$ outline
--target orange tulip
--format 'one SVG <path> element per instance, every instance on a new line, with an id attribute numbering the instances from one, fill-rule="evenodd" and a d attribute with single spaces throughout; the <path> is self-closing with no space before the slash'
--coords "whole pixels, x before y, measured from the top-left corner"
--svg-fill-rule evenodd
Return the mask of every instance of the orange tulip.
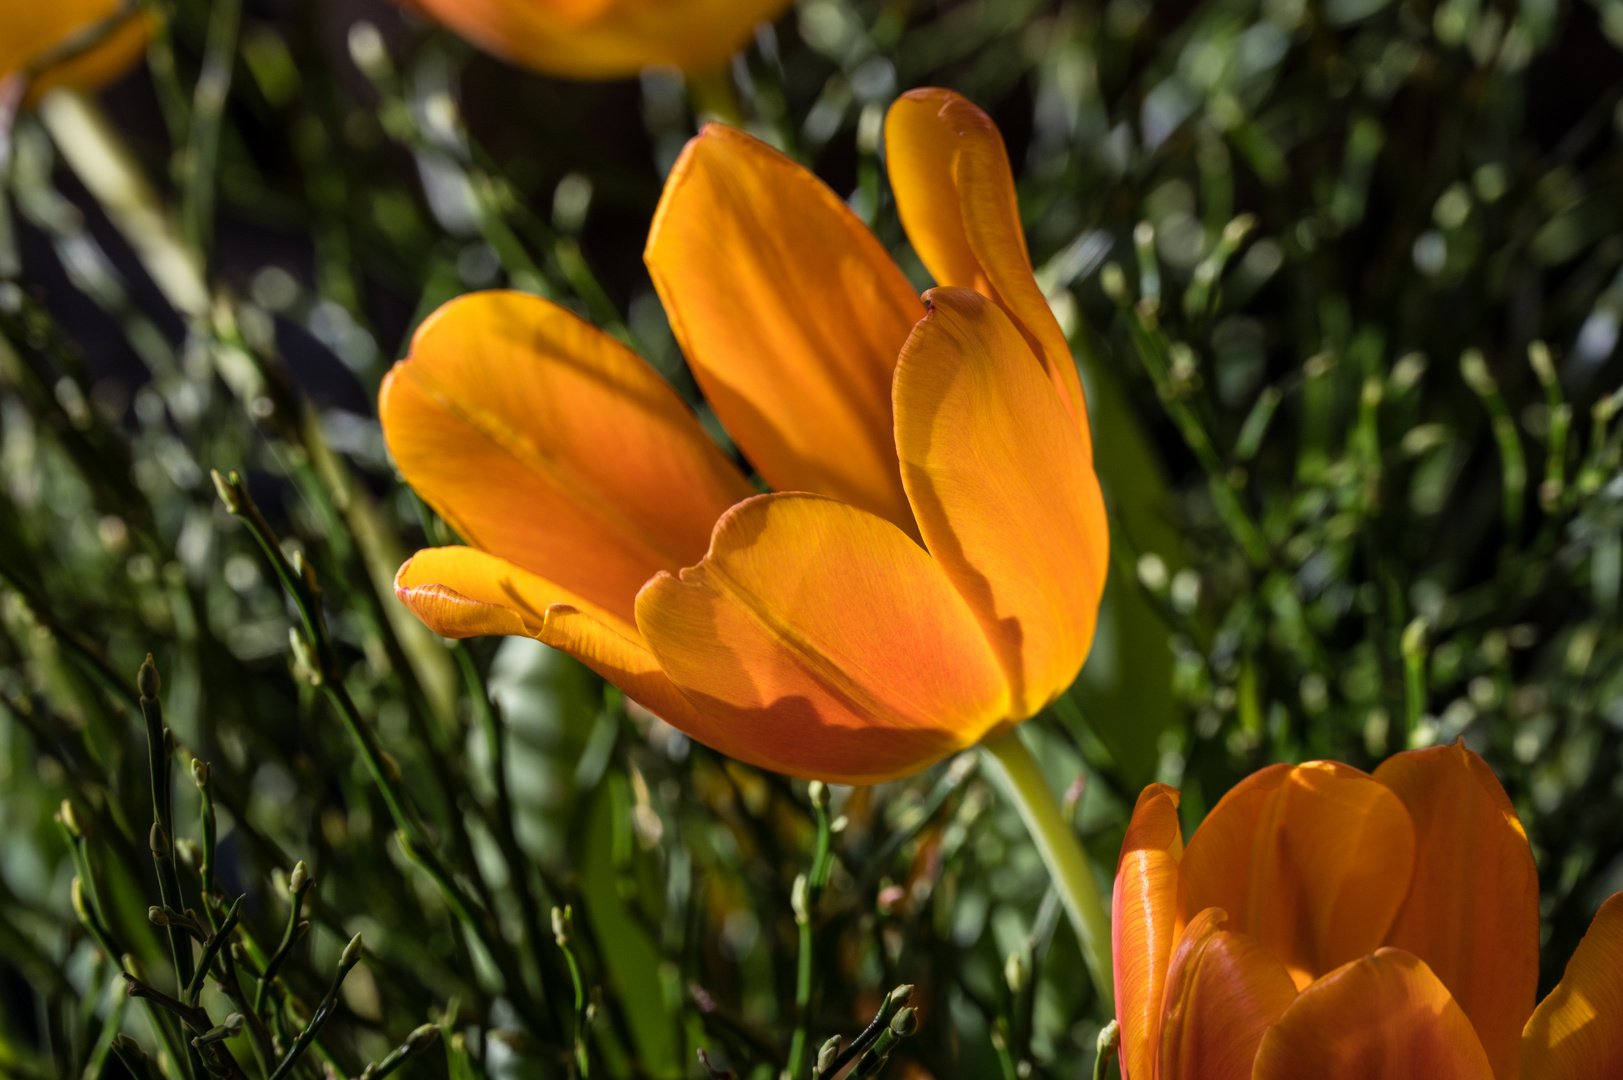
<path id="1" fill-rule="evenodd" d="M 397 594 L 440 635 L 526 634 L 573 654 L 653 712 L 705 744 L 744 761 L 796 776 L 863 784 L 908 774 L 1035 714 L 1073 681 L 1089 648 L 1106 571 L 1107 533 L 1079 380 L 1064 339 L 1031 274 L 1002 140 L 985 113 L 947 91 L 922 90 L 898 100 L 887 121 L 888 160 L 903 223 L 940 287 L 919 299 L 878 241 L 833 192 L 802 167 L 732 127 L 708 126 L 690 143 L 668 178 L 645 258 L 698 385 L 771 494 L 763 495 L 705 433 L 692 412 L 641 357 L 558 306 L 520 293 L 486 292 L 451 301 L 426 322 L 381 389 L 380 411 L 387 442 L 404 476 L 470 545 L 421 551 L 398 571 Z"/>
<path id="2" fill-rule="evenodd" d="M 0 6 L 0 80 L 19 72 L 28 78 L 28 94 L 32 100 L 57 85 L 93 88 L 121 75 L 143 55 L 150 31 L 146 18 L 123 0 L 9 0 Z"/>
<path id="3" fill-rule="evenodd" d="M 1604 904 L 1554 992 L 1535 1008 L 1539 935 L 1538 883 L 1531 850 L 1514 810 L 1494 774 L 1478 756 L 1459 745 L 1396 754 L 1370 775 L 1333 761 L 1267 768 L 1246 779 L 1220 801 L 1184 848 L 1174 788 L 1155 784 L 1140 795 L 1119 860 L 1114 903 L 1115 972 L 1122 1072 L 1128 1080 L 1300 1080 L 1587 1080 L 1623 1076 L 1623 893 Z"/>
<path id="4" fill-rule="evenodd" d="M 789 6 L 790 0 L 402 0 L 407 6 L 420 8 L 481 48 L 512 63 L 552 75 L 580 79 L 600 79 L 633 76 L 646 67 L 664 65 L 695 74 L 721 66 L 747 42 L 756 23 L 773 20 Z"/>

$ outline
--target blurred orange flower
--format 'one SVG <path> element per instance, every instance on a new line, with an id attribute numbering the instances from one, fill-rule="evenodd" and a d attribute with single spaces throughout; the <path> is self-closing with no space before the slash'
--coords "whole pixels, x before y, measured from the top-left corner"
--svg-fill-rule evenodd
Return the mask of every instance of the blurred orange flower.
<path id="1" fill-rule="evenodd" d="M 0 80 L 19 72 L 28 78 L 27 95 L 32 100 L 55 86 L 97 87 L 117 77 L 143 56 L 149 33 L 147 18 L 138 12 L 138 5 L 120 0 L 9 0 L 0 6 Z"/>
<path id="2" fill-rule="evenodd" d="M 1174 788 L 1155 784 L 1141 794 L 1120 857 L 1114 899 L 1114 960 L 1122 1071 L 1127 1080 L 1376 1080 L 1590 1080 L 1623 1075 L 1623 893 L 1603 904 L 1556 989 L 1535 1008 L 1539 939 L 1538 882 L 1531 850 L 1513 807 L 1488 765 L 1459 745 L 1396 754 L 1371 775 L 1335 762 L 1272 766 L 1246 779 L 1222 799 L 1183 848 Z"/>
<path id="3" fill-rule="evenodd" d="M 878 241 L 834 193 L 804 168 L 736 129 L 711 125 L 691 141 L 670 176 L 648 240 L 645 261 L 707 402 L 772 494 L 760 495 L 666 382 L 634 352 L 552 303 L 516 293 L 488 292 L 453 300 L 427 321 L 381 388 L 380 411 L 387 442 L 405 477 L 471 546 L 423 550 L 398 571 L 396 592 L 426 624 L 442 635 L 527 634 L 575 655 L 640 703 L 701 742 L 744 761 L 798 776 L 861 784 L 907 774 L 1034 714 L 1072 682 L 1089 649 L 1106 572 L 1108 537 L 1079 379 L 1065 340 L 1031 274 L 1003 142 L 988 117 L 956 94 L 925 89 L 898 100 L 887 120 L 888 161 L 902 219 L 916 248 L 941 286 L 920 300 Z"/>
<path id="4" fill-rule="evenodd" d="M 538 72 L 575 79 L 600 79 L 632 76 L 648 66 L 670 65 L 692 74 L 720 67 L 747 42 L 756 23 L 773 20 L 789 6 L 791 0 L 402 0 L 407 6 L 419 8 L 490 53 Z"/>

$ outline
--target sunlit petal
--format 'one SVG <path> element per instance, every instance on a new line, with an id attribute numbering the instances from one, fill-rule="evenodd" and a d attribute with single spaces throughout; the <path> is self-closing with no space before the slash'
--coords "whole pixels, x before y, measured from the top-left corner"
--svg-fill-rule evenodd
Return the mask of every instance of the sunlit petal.
<path id="1" fill-rule="evenodd" d="M 1108 528 L 1098 482 L 1090 466 L 1084 437 L 1070 420 L 1026 342 L 998 306 L 970 290 L 945 288 L 925 294 L 932 307 L 902 349 L 895 377 L 895 432 L 905 485 L 924 540 L 940 566 L 974 610 L 1008 673 L 1019 717 L 1033 715 L 1072 683 L 1089 651 L 1108 564 Z"/>
<path id="2" fill-rule="evenodd" d="M 1208 909 L 1194 916 L 1175 949 L 1167 977 L 1159 1059 L 1156 1074 L 1159 1080 L 1248 1080 L 1258 1048 L 1265 1033 L 1297 996 L 1296 986 L 1282 964 L 1249 936 L 1221 929 L 1226 917 L 1219 909 Z"/>
<path id="3" fill-rule="evenodd" d="M 1231 927 L 1252 937 L 1285 963 L 1298 987 L 1383 943 L 1408 890 L 1414 859 L 1414 828 L 1402 803 L 1388 788 L 1356 769 L 1328 761 L 1294 767 L 1274 766 L 1252 775 L 1225 795 L 1191 839 L 1181 867 L 1179 909 L 1182 920 L 1210 906 L 1229 912 Z"/>
<path id="4" fill-rule="evenodd" d="M 423 549 L 401 566 L 394 581 L 397 595 L 429 628 L 444 637 L 457 638 L 491 635 L 540 636 L 549 605 L 564 604 L 588 612 L 624 635 L 639 638 L 635 626 L 546 579 L 480 550 L 464 547 Z"/>
<path id="5" fill-rule="evenodd" d="M 1013 318 L 1042 361 L 1068 412 L 1086 435 L 1087 419 L 1080 380 L 1065 337 L 1035 281 L 1026 247 L 1009 160 L 997 127 L 983 111 L 952 91 L 926 88 L 907 92 L 890 107 L 885 133 L 888 172 L 907 237 L 939 285 L 969 287 L 995 300 Z"/>
<path id="6" fill-rule="evenodd" d="M 650 233 L 645 260 L 694 375 L 724 426 L 771 488 L 828 495 L 886 518 L 910 533 L 914 530 L 896 459 L 891 412 L 891 385 L 897 354 L 923 309 L 914 291 L 877 239 L 821 180 L 795 162 L 735 128 L 711 124 L 689 143 L 670 175 Z"/>
<path id="7" fill-rule="evenodd" d="M 1140 794 L 1123 843 L 1114 886 L 1112 923 L 1113 929 L 1114 984 L 1120 1035 L 1122 1069 L 1125 1080 L 1153 1080 L 1163 1006 L 1163 994 L 1175 933 L 1178 864 L 1183 848 L 1178 814 L 1179 792 L 1166 784 L 1154 784 Z"/>
<path id="8" fill-rule="evenodd" d="M 416 332 L 410 357 L 393 367 L 380 392 L 380 416 L 391 453 L 408 481 L 471 544 L 560 585 L 576 597 L 631 624 L 635 594 L 654 572 L 690 564 L 702 555 L 716 517 L 752 490 L 705 434 L 691 411 L 642 358 L 564 309 L 540 298 L 512 292 L 486 292 L 463 297 L 442 307 Z"/>
<path id="9" fill-rule="evenodd" d="M 152 27 L 151 17 L 140 7 L 110 0 L 10 0 L 0 6 L 0 78 L 21 71 L 30 71 L 27 97 L 32 102 L 54 87 L 65 86 L 93 89 L 117 77 L 143 57 Z M 73 47 L 102 30 L 106 31 L 87 48 Z M 42 63 L 55 56 L 55 63 Z"/>
<path id="10" fill-rule="evenodd" d="M 570 654 L 623 691 L 627 696 L 675 727 L 696 734 L 706 731 L 710 722 L 698 713 L 662 670 L 653 654 L 637 640 L 629 638 L 610 622 L 560 602 L 547 609 L 538 639 Z"/>
<path id="11" fill-rule="evenodd" d="M 1623 892 L 1605 901 L 1565 969 L 1563 978 L 1553 991 L 1538 1005 L 1524 1031 L 1520 1076 L 1525 1080 L 1595 1080 L 1623 1076 Z"/>
<path id="12" fill-rule="evenodd" d="M 1305 989 L 1262 1039 L 1253 1074 L 1255 1080 L 1491 1080 L 1493 1073 L 1471 1023 L 1442 984 L 1419 959 L 1401 950 L 1385 948 L 1349 963 Z"/>
<path id="13" fill-rule="evenodd" d="M 1385 942 L 1423 959 L 1472 1021 L 1499 1080 L 1514 1080 L 1519 1066 L 1522 1030 L 1533 1010 L 1538 978 L 1539 910 L 1537 873 L 1528 841 L 1511 804 L 1490 767 L 1462 744 L 1407 752 L 1387 759 L 1373 776 L 1396 793 L 1409 812 L 1416 834 L 1414 874 L 1407 898 Z"/>
<path id="14" fill-rule="evenodd" d="M 551 75 L 584 79 L 633 77 L 646 67 L 665 65 L 696 73 L 722 64 L 746 43 L 756 22 L 772 19 L 787 6 L 786 0 L 685 0 L 651 3 L 640 0 L 401 0 L 406 6 L 422 8 L 482 48 L 509 61 Z"/>
<path id="15" fill-rule="evenodd" d="M 909 773 L 981 739 L 1008 715 L 1008 687 L 972 613 L 924 551 L 888 521 L 832 500 L 807 494 L 756 496 L 723 516 L 704 562 L 675 576 L 662 573 L 637 598 L 637 623 L 665 671 L 708 721 L 691 735 L 732 757 L 793 775 L 851 783 L 868 783 Z"/>

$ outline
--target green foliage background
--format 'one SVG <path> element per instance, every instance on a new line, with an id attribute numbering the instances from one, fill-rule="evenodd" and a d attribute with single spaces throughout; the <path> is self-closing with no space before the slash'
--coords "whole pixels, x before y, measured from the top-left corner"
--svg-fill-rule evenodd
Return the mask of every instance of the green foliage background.
<path id="1" fill-rule="evenodd" d="M 135 669 L 152 652 L 174 745 L 174 887 L 200 916 L 205 848 L 216 884 L 211 923 L 238 896 L 245 987 L 290 928 L 288 876 L 302 859 L 314 881 L 296 917 L 310 921 L 268 992 L 266 1036 L 289 1045 L 329 992 L 345 941 L 361 932 L 366 947 L 294 1073 L 358 1077 L 369 1062 L 426 1076 L 777 1076 L 796 1040 L 856 1035 L 895 985 L 912 984 L 921 1023 L 888 1063 L 891 1076 L 1089 1076 L 1103 1015 L 1035 852 L 970 755 L 880 789 L 836 790 L 825 816 L 802 785 L 731 763 L 639 712 L 570 660 L 525 640 L 444 645 L 397 607 L 388 584 L 402 555 L 449 532 L 392 474 L 372 412 L 376 384 L 421 317 L 460 291 L 505 284 L 557 298 L 634 345 L 704 412 L 637 256 L 663 173 L 694 127 L 688 87 L 668 73 L 620 84 L 571 85 L 504 68 L 441 31 L 381 3 L 152 0 L 163 26 L 143 67 L 84 108 L 51 100 L 11 130 L 0 238 L 0 1070 L 29 1078 L 203 1071 L 172 1015 L 126 997 L 108 949 L 175 994 L 170 940 L 146 915 L 162 893 L 146 843 L 154 805 Z M 1107 883 L 1131 799 L 1151 779 L 1183 787 L 1186 834 L 1235 780 L 1265 763 L 1331 757 L 1369 768 L 1396 749 L 1462 739 L 1493 763 L 1528 828 L 1544 886 L 1544 989 L 1554 983 L 1595 908 L 1623 885 L 1622 431 L 1617 342 L 1623 305 L 1623 4 L 1398 0 L 804 2 L 757 38 L 727 74 L 750 130 L 818 169 L 926 286 L 886 190 L 877 134 L 888 100 L 912 85 L 956 87 L 994 114 L 1012 151 L 1034 264 L 1083 366 L 1113 523 L 1113 572 L 1093 656 L 1074 690 L 1025 728 Z M 820 832 L 832 842 L 831 876 L 797 925 L 794 880 L 813 868 Z M 209 480 L 237 469 L 265 518 L 245 528 Z M 224 1042 L 247 1072 L 265 1073 L 252 1029 Z M 89 148 L 124 146 L 126 172 L 87 166 Z M 209 983 L 199 1002 L 215 1025 L 237 1007 Z M 145 200 L 168 216 L 158 242 L 131 215 Z M 314 644 L 276 569 L 326 629 Z M 567 956 L 547 917 L 565 903 L 574 911 Z M 191 757 L 210 763 L 207 799 L 188 776 Z M 101 948 L 70 897 L 82 883 Z M 164 273 L 165 250 L 194 271 Z"/>

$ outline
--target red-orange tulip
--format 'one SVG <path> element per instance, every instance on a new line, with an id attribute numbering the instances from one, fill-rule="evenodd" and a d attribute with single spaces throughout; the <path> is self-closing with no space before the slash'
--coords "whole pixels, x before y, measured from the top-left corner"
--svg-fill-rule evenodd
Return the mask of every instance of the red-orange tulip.
<path id="1" fill-rule="evenodd" d="M 144 52 L 149 30 L 145 15 L 134 13 L 118 18 L 127 5 L 121 0 L 9 0 L 0 6 L 0 80 L 17 72 L 27 75 L 29 96 L 33 98 L 58 85 L 93 88 L 117 77 L 134 64 Z"/>
<path id="2" fill-rule="evenodd" d="M 629 77 L 652 65 L 674 66 L 692 74 L 723 65 L 749 39 L 755 24 L 777 18 L 792 0 L 402 0 L 407 6 L 419 8 L 490 53 L 533 70 L 568 78 L 595 79 Z"/>
<path id="3" fill-rule="evenodd" d="M 1370 774 L 1333 762 L 1273 766 L 1249 777 L 1221 800 L 1184 848 L 1177 815 L 1178 792 L 1164 785 L 1152 785 L 1139 798 L 1119 862 L 1114 901 L 1115 972 L 1122 1072 L 1128 1080 L 1590 1080 L 1623 1076 L 1623 893 L 1604 904 L 1557 987 L 1535 1010 L 1539 935 L 1538 885 L 1532 854 L 1514 810 L 1489 766 L 1462 745 L 1399 753 Z"/>
<path id="4" fill-rule="evenodd" d="M 914 91 L 895 104 L 887 121 L 889 166 L 904 225 L 941 286 L 920 301 L 878 241 L 835 194 L 801 166 L 735 129 L 710 125 L 690 143 L 668 180 L 645 257 L 696 379 L 722 422 L 774 495 L 756 491 L 656 372 L 626 347 L 553 304 L 517 293 L 487 292 L 450 302 L 426 322 L 381 389 L 380 412 L 389 447 L 404 475 L 471 546 L 423 550 L 399 570 L 397 593 L 425 623 L 444 636 L 522 633 L 572 653 L 668 722 L 732 757 L 793 775 L 862 784 L 907 774 L 1034 714 L 1071 683 L 1088 652 L 1106 571 L 1107 533 L 1079 380 L 1064 339 L 1031 274 L 1002 140 L 985 114 L 954 94 Z"/>

